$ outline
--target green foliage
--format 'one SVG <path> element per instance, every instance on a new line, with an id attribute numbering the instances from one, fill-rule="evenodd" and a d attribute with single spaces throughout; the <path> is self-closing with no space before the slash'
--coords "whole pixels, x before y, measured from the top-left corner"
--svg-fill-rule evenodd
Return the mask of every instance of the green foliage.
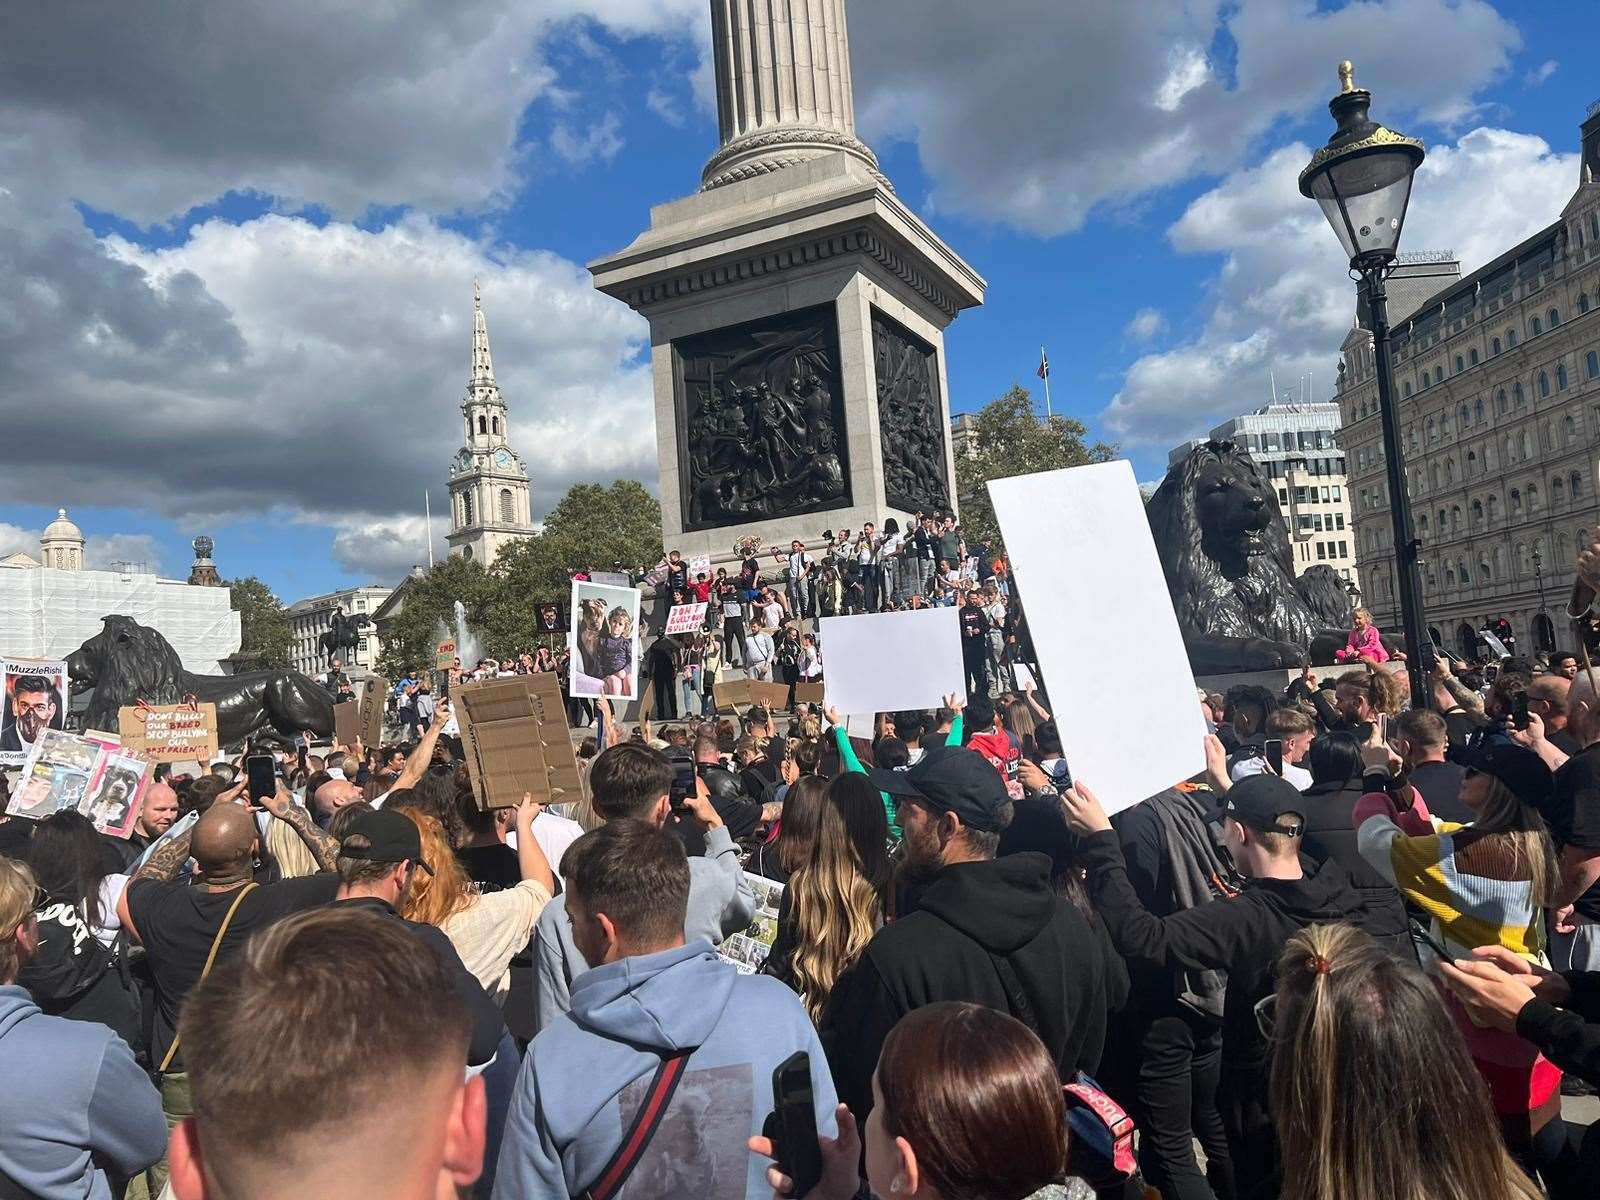
<path id="1" fill-rule="evenodd" d="M 484 639 L 487 654 L 503 659 L 544 642 L 536 630 L 535 607 L 542 604 L 569 600 L 571 572 L 587 564 L 603 572 L 619 561 L 628 569 L 653 567 L 663 557 L 660 505 L 638 481 L 620 480 L 608 485 L 576 484 L 549 513 L 539 534 L 507 544 L 488 571 L 477 561 L 451 557 L 407 583 L 402 611 L 389 628 L 382 658 L 384 673 L 394 679 L 403 667 L 432 668 L 438 621 L 453 627 L 453 605 L 458 599 L 466 606 L 468 625 Z"/>
<path id="2" fill-rule="evenodd" d="M 232 609 L 240 613 L 241 627 L 241 653 L 258 655 L 264 667 L 284 668 L 289 666 L 293 637 L 291 627 L 284 606 L 268 586 L 252 575 L 229 584 Z"/>
<path id="3" fill-rule="evenodd" d="M 1036 414 L 1030 390 L 1016 384 L 1004 395 L 992 401 L 974 416 L 977 456 L 956 458 L 957 487 L 962 527 L 969 546 L 984 543 L 997 553 L 1003 543 L 985 484 L 991 480 L 1112 460 L 1117 448 L 1103 443 L 1085 445 L 1086 427 L 1079 421 L 1060 415 L 1046 418 Z"/>
<path id="4" fill-rule="evenodd" d="M 455 601 L 463 602 L 469 626 L 482 630 L 489 614 L 505 602 L 504 581 L 488 571 L 477 560 L 451 556 L 437 563 L 429 572 L 407 579 L 401 611 L 387 627 L 380 663 L 380 672 L 390 679 L 401 678 L 407 669 L 429 670 L 433 669 L 439 621 L 449 628 L 453 627 Z"/>

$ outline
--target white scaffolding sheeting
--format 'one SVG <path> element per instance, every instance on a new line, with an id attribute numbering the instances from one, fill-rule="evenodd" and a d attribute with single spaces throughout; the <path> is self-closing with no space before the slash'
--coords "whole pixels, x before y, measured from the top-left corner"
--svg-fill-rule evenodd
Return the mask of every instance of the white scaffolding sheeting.
<path id="1" fill-rule="evenodd" d="M 51 568 L 0 568 L 0 655 L 62 659 L 100 631 L 105 615 L 122 614 L 159 631 L 171 643 L 189 672 L 220 674 L 220 660 L 238 651 L 241 639 L 240 616 L 231 610 L 229 588 L 197 586 L 148 574 L 59 570 Z"/>

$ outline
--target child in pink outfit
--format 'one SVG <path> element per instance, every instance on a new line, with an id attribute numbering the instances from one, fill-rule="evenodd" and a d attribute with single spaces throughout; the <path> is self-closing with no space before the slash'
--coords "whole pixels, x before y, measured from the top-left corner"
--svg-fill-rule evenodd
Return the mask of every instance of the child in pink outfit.
<path id="1" fill-rule="evenodd" d="M 1371 621 L 1371 614 L 1366 609 L 1356 609 L 1353 615 L 1353 627 L 1349 634 L 1346 647 L 1335 652 L 1335 659 L 1341 663 L 1365 660 L 1377 663 L 1387 662 L 1390 657 L 1383 645 L 1378 631 Z"/>

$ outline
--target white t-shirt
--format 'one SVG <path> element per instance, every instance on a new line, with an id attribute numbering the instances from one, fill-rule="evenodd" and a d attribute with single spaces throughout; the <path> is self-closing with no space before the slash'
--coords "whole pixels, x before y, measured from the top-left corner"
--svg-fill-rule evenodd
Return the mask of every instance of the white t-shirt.
<path id="1" fill-rule="evenodd" d="M 903 535 L 899 534 L 886 535 L 880 545 L 879 552 L 880 559 L 900 554 L 904 543 Z"/>
<path id="2" fill-rule="evenodd" d="M 1266 773 L 1266 759 L 1260 755 L 1242 759 L 1235 764 L 1230 773 L 1231 779 L 1236 782 L 1249 776 Z M 1282 777 L 1302 793 L 1311 786 L 1313 781 L 1311 772 L 1295 764 L 1285 762 L 1283 766 Z"/>
<path id="3" fill-rule="evenodd" d="M 546 809 L 534 820 L 533 831 L 535 838 L 554 872 L 558 873 L 562 859 L 566 851 L 584 832 L 581 825 L 576 821 Z M 515 851 L 517 844 L 517 835 L 514 829 L 507 832 L 505 840 L 507 845 Z"/>
<path id="4" fill-rule="evenodd" d="M 811 565 L 813 561 L 808 553 L 802 551 L 798 553 L 791 553 L 788 557 L 788 577 L 792 580 L 798 580 L 805 575 L 807 567 Z"/>
<path id="5" fill-rule="evenodd" d="M 761 608 L 765 622 L 769 629 L 781 628 L 783 616 L 783 608 L 780 602 L 775 601 Z"/>

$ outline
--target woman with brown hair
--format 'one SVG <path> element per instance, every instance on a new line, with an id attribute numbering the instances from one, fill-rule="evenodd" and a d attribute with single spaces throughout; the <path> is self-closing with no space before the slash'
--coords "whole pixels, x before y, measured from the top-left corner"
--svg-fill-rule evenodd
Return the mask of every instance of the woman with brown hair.
<path id="1" fill-rule="evenodd" d="M 866 1180 L 873 1196 L 922 1200 L 1092 1200 L 1094 1193 L 1083 1181 L 1067 1176 L 1068 1140 L 1062 1088 L 1054 1061 L 1036 1035 L 1014 1017 L 974 1003 L 940 1002 L 913 1010 L 899 1021 L 884 1042 L 873 1081 L 874 1105 L 865 1127 Z M 858 1167 L 862 1140 L 847 1106 L 838 1109 L 839 1139 L 823 1142 L 823 1181 L 809 1192 L 806 1200 L 850 1200 L 859 1193 Z M 778 1194 L 791 1194 L 791 1182 L 774 1168 L 767 1173 Z M 765 1139 L 752 1139 L 751 1148 L 759 1153 L 771 1152 Z"/>
<path id="2" fill-rule="evenodd" d="M 1312 926 L 1289 938 L 1277 967 L 1278 991 L 1258 1005 L 1257 1016 L 1272 1042 L 1271 1108 L 1285 1166 L 1281 1200 L 1536 1200 L 1543 1194 L 1507 1155 L 1486 1089 L 1437 989 L 1419 969 L 1391 955 L 1368 935 L 1347 924 Z"/>
<path id="3" fill-rule="evenodd" d="M 828 782 L 813 774 L 797 776 L 787 789 L 774 838 L 757 846 L 746 865 L 749 871 L 778 883 L 788 883 L 793 874 L 811 857 L 828 792 Z M 793 759 L 785 758 L 786 768 Z"/>
<path id="4" fill-rule="evenodd" d="M 764 971 L 782 980 L 800 994 L 813 1021 L 819 1023 L 836 980 L 858 959 L 884 920 L 886 894 L 891 873 L 887 850 L 887 824 L 878 794 L 865 775 L 845 774 L 825 785 L 812 851 L 791 877 L 780 902 L 777 934 Z"/>
<path id="5" fill-rule="evenodd" d="M 449 937 L 465 965 L 496 1002 L 503 1005 L 510 989 L 510 961 L 527 945 L 538 918 L 556 888 L 554 874 L 531 828 L 542 807 L 526 795 L 514 815 L 521 880 L 516 887 L 480 895 L 458 860 L 439 819 L 410 805 L 398 810 L 419 828 L 423 858 L 433 871 L 416 873 L 400 914 L 407 919 L 437 927 Z"/>

